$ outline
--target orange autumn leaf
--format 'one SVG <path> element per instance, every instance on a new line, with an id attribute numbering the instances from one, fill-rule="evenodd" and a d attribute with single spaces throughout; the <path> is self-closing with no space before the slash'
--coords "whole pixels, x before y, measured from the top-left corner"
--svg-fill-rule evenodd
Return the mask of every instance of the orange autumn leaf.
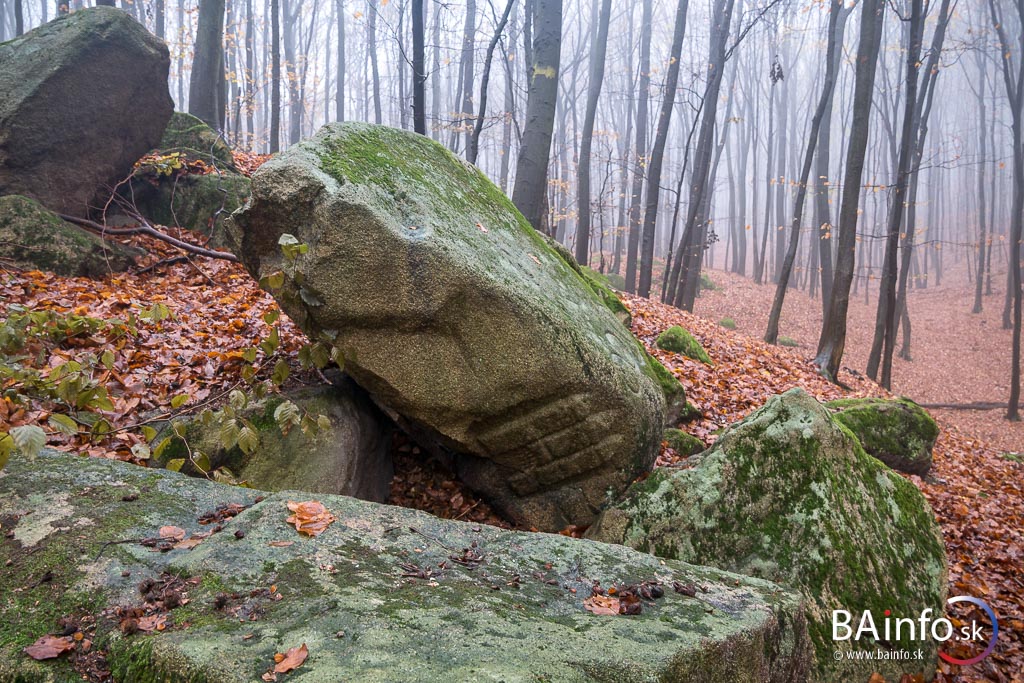
<path id="1" fill-rule="evenodd" d="M 336 518 L 319 501 L 309 501 L 301 502 L 287 501 L 287 507 L 294 514 L 285 519 L 287 523 L 294 525 L 299 533 L 315 537 L 323 533 Z"/>
<path id="2" fill-rule="evenodd" d="M 287 673 L 297 668 L 303 664 L 308 656 L 308 648 L 304 642 L 300 647 L 294 648 L 290 648 L 283 656 L 279 653 L 275 655 L 275 660 L 274 673 Z"/>
<path id="3" fill-rule="evenodd" d="M 595 594 L 583 601 L 584 607 L 589 611 L 597 615 L 618 615 L 620 612 L 620 600 L 617 598 Z"/>

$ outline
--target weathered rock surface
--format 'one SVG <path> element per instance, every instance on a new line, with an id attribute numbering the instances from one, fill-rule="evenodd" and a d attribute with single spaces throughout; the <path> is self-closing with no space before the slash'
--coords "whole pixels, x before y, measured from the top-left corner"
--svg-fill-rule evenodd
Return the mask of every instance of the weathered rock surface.
<path id="1" fill-rule="evenodd" d="M 198 450 L 210 457 L 212 468 L 227 467 L 238 479 L 257 489 L 277 491 L 290 489 L 344 495 L 377 502 L 384 502 L 389 494 L 393 471 L 390 449 L 392 426 L 361 390 L 349 381 L 339 386 L 328 386 L 303 389 L 272 397 L 241 412 L 240 416 L 255 428 L 259 436 L 259 445 L 248 456 L 237 446 L 224 450 L 219 433 L 219 422 L 204 426 L 200 419 L 186 423 L 184 440 L 169 432 L 170 443 L 159 453 L 162 464 L 174 459 L 187 457 L 188 449 Z M 286 436 L 274 420 L 274 410 L 286 400 L 290 401 L 315 420 L 320 414 L 328 418 L 330 426 L 308 436 L 298 428 L 291 428 Z"/>
<path id="2" fill-rule="evenodd" d="M 116 183 L 128 176 L 135 161 L 158 144 L 174 107 L 166 85 L 170 62 L 167 47 L 123 11 L 103 6 L 81 10 L 50 22 L 0 46 L 0 194 L 21 194 L 33 197 L 52 210 L 80 216 L 103 203 Z"/>
<path id="3" fill-rule="evenodd" d="M 254 176 L 252 199 L 228 221 L 229 246 L 258 279 L 282 273 L 284 284 L 273 293 L 285 311 L 313 338 L 329 341 L 345 355 L 345 370 L 408 428 L 426 430 L 457 454 L 460 476 L 510 517 L 543 530 L 592 521 L 599 507 L 652 465 L 658 449 L 666 406 L 653 372 L 631 334 L 601 303 L 585 281 L 529 226 L 508 199 L 480 172 L 429 139 L 403 131 L 364 124 L 332 124 L 262 166 Z M 293 234 L 309 251 L 290 261 L 277 243 L 283 234 Z"/>
<path id="4" fill-rule="evenodd" d="M 129 186 L 119 192 L 123 199 L 134 206 L 142 216 L 154 224 L 189 229 L 211 237 L 213 246 L 222 247 L 224 221 L 247 200 L 250 190 L 250 180 L 236 170 L 231 149 L 208 125 L 188 114 L 175 111 L 156 151 L 157 160 L 139 165 Z M 172 168 L 173 156 L 178 158 L 177 165 L 185 167 L 199 160 L 216 171 L 206 174 L 185 172 L 184 168 Z"/>
<path id="5" fill-rule="evenodd" d="M 72 277 L 81 276 L 99 278 L 113 272 L 122 272 L 134 264 L 134 258 L 142 252 L 114 242 L 104 240 L 64 221 L 34 200 L 18 195 L 0 196 L 0 261 L 22 269 L 34 269 L 50 271 L 63 276 Z"/>
<path id="6" fill-rule="evenodd" d="M 932 451 L 939 433 L 938 425 L 925 410 L 913 401 L 904 398 L 891 400 L 870 398 L 856 399 L 840 399 L 826 404 L 830 409 L 835 410 L 834 418 L 853 432 L 867 453 L 877 458 L 893 469 L 923 477 L 927 475 L 932 465 Z"/>
<path id="7" fill-rule="evenodd" d="M 210 165 L 214 165 L 222 171 L 237 172 L 231 148 L 217 133 L 201 120 L 185 112 L 174 112 L 170 118 L 157 149 L 162 154 L 183 153 L 190 162 L 198 160 Z"/>
<path id="8" fill-rule="evenodd" d="M 320 681 L 644 681 L 711 683 L 779 683 L 806 680 L 810 651 L 800 600 L 767 582 L 674 561 L 663 562 L 634 550 L 553 535 L 524 533 L 437 519 L 424 513 L 332 496 L 317 497 L 338 519 L 318 538 L 300 537 L 285 521 L 287 500 L 308 500 L 308 493 L 268 494 L 104 460 L 45 453 L 32 465 L 16 455 L 0 475 L 0 520 L 6 533 L 0 545 L 0 680 L 79 681 L 65 659 L 34 663 L 20 649 L 46 634 L 60 631 L 56 621 L 65 615 L 98 616 L 93 648 L 105 648 L 116 681 L 249 683 L 272 667 L 274 653 L 306 643 L 311 656 L 287 680 Z M 141 605 L 137 585 L 164 572 L 199 580 L 187 590 L 188 604 L 169 611 L 165 632 L 123 636 L 102 612 L 112 605 Z M 604 586 L 658 579 L 668 588 L 664 597 L 644 604 L 639 616 L 598 616 L 583 608 L 595 579 Z M 160 526 L 173 525 L 192 533 L 211 529 L 197 525 L 197 517 L 227 502 L 250 506 L 195 548 L 158 552 L 124 540 L 155 536 Z M 692 598 L 671 591 L 673 580 L 707 588 Z M 482 558 L 474 568 L 454 562 L 466 548 Z M 411 565 L 433 572 L 430 579 L 403 577 Z M 273 585 L 282 598 L 274 601 L 265 590 Z M 220 608 L 213 603 L 218 593 L 227 596 Z M 48 569 L 52 579 L 38 581 Z"/>
<path id="9" fill-rule="evenodd" d="M 943 614 L 946 592 L 946 562 L 942 538 L 929 505 L 917 488 L 866 454 L 850 432 L 833 420 L 824 406 L 798 388 L 769 400 L 766 405 L 727 431 L 711 449 L 691 459 L 695 466 L 684 470 L 659 470 L 632 488 L 624 502 L 604 513 L 587 536 L 594 539 L 624 544 L 656 554 L 768 579 L 804 593 L 809 600 L 809 625 L 817 656 L 815 679 L 822 682 L 866 680 L 874 670 L 895 681 L 904 673 L 934 673 L 937 654 L 935 641 L 894 641 L 892 649 L 924 650 L 924 661 L 833 660 L 835 652 L 857 647 L 849 641 L 832 641 L 832 609 L 845 609 L 857 614 L 870 608 L 876 616 L 889 609 L 895 617 L 917 618 L 925 607 Z M 881 646 L 866 638 L 859 648 L 873 651 Z"/>

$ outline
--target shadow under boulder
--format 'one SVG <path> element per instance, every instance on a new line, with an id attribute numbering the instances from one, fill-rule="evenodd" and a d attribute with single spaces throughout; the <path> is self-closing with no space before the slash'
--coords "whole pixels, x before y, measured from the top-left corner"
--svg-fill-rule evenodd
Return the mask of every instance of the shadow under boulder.
<path id="1" fill-rule="evenodd" d="M 200 453 L 208 458 L 209 468 L 259 489 L 275 491 L 291 489 L 344 495 L 381 503 L 388 498 L 393 471 L 390 448 L 393 425 L 372 403 L 361 389 L 348 379 L 337 384 L 296 390 L 273 396 L 251 406 L 227 407 L 228 415 L 222 412 L 208 414 L 207 419 L 197 418 L 183 424 L 183 437 L 170 431 L 157 441 L 166 443 L 155 450 L 157 461 L 166 466 L 176 460 L 182 472 L 198 473 L 188 456 Z M 249 426 L 257 433 L 258 441 L 246 454 L 238 444 L 238 432 L 241 426 Z M 300 423 L 289 427 L 287 419 L 278 419 L 280 407 L 287 403 L 296 408 L 295 419 Z M 312 420 L 303 427 L 302 418 Z M 224 426 L 233 420 L 234 428 Z"/>
<path id="2" fill-rule="evenodd" d="M 624 501 L 604 513 L 587 534 L 588 538 L 625 545 L 658 555 L 767 579 L 803 593 L 807 597 L 810 632 L 816 651 L 815 681 L 866 680 L 876 671 L 895 681 L 904 673 L 934 675 L 937 656 L 936 640 L 912 640 L 904 628 L 903 639 L 885 643 L 832 640 L 832 610 L 849 610 L 859 619 L 863 611 L 916 619 L 925 608 L 944 614 L 947 583 L 944 544 L 930 507 L 918 488 L 864 452 L 854 435 L 832 418 L 826 408 L 799 388 L 770 399 L 764 406 L 731 428 L 707 451 L 688 460 L 694 467 L 681 470 L 659 469 L 631 488 Z M 833 659 L 836 652 L 882 649 L 923 651 L 923 660 Z"/>

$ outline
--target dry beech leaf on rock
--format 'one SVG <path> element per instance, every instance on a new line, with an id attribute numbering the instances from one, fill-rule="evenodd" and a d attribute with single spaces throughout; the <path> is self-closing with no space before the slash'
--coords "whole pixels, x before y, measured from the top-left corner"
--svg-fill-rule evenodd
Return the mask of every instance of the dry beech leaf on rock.
<path id="1" fill-rule="evenodd" d="M 319 501 L 309 501 L 301 502 L 287 501 L 287 508 L 295 514 L 288 517 L 286 522 L 294 525 L 299 533 L 315 537 L 324 532 L 336 518 Z"/>
<path id="2" fill-rule="evenodd" d="M 145 616 L 138 619 L 138 630 L 143 632 L 162 631 L 166 629 L 166 615 L 160 614 L 154 614 L 156 615 Z"/>
<path id="3" fill-rule="evenodd" d="M 74 644 L 70 638 L 51 635 L 44 635 L 31 645 L 24 648 L 24 652 L 32 658 L 36 660 L 43 660 L 55 658 L 68 651 L 74 649 Z"/>
<path id="4" fill-rule="evenodd" d="M 209 537 L 212 533 L 207 533 L 203 534 L 192 534 L 189 538 L 177 542 L 173 547 L 177 549 L 191 549 L 197 546 Z"/>
<path id="5" fill-rule="evenodd" d="M 583 601 L 584 607 L 589 611 L 597 615 L 618 615 L 620 612 L 620 600 L 617 598 L 595 594 Z"/>
<path id="6" fill-rule="evenodd" d="M 277 540 L 268 542 L 268 546 L 273 547 L 288 547 L 294 544 L 294 541 Z"/>
<path id="7" fill-rule="evenodd" d="M 282 656 L 279 652 L 275 657 L 274 673 L 287 673 L 292 671 L 302 665 L 308 656 L 308 647 L 303 643 L 300 647 L 288 649 Z"/>
<path id="8" fill-rule="evenodd" d="M 184 539 L 186 533 L 184 529 L 176 526 L 164 526 L 159 529 L 159 538 L 177 542 Z"/>

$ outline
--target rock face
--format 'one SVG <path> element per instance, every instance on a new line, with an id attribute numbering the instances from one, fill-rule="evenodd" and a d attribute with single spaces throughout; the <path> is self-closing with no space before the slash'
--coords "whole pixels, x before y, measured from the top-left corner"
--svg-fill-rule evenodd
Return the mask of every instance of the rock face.
<path id="1" fill-rule="evenodd" d="M 64 221 L 32 199 L 18 195 L 0 196 L 0 260 L 19 268 L 45 270 L 67 277 L 81 276 L 99 278 L 113 272 L 124 271 L 133 264 L 138 251 L 114 242 L 106 241 Z"/>
<path id="2" fill-rule="evenodd" d="M 189 114 L 174 112 L 158 148 L 152 151 L 157 157 L 139 165 L 134 172 L 131 183 L 120 191 L 122 198 L 133 205 L 144 218 L 157 225 L 185 228 L 212 237 L 211 244 L 217 249 L 223 244 L 223 225 L 228 216 L 242 205 L 249 196 L 250 180 L 237 171 L 230 147 L 206 124 Z M 210 173 L 188 172 L 196 161 L 215 171 Z"/>
<path id="3" fill-rule="evenodd" d="M 932 465 L 932 451 L 940 430 L 935 422 L 925 410 L 909 399 L 892 400 L 865 398 L 861 399 L 845 399 L 829 402 L 828 407 L 836 411 L 834 418 L 853 432 L 867 453 L 877 458 L 893 469 L 923 477 L 927 475 Z"/>
<path id="4" fill-rule="evenodd" d="M 0 475 L 0 515 L 6 535 L 0 545 L 0 680 L 78 680 L 65 657 L 35 663 L 20 650 L 45 634 L 60 633 L 62 616 L 97 615 L 93 647 L 106 650 L 115 681 L 249 683 L 272 667 L 275 653 L 305 643 L 311 656 L 291 677 L 314 681 L 649 681 L 692 683 L 786 683 L 806 680 L 811 651 L 800 599 L 767 582 L 674 561 L 663 562 L 633 550 L 554 535 L 525 533 L 438 519 L 423 513 L 333 496 L 316 496 L 338 519 L 318 538 L 301 537 L 286 522 L 288 500 L 309 500 L 311 495 L 295 492 L 268 494 L 111 461 L 45 453 L 32 465 L 16 455 Z M 115 617 L 100 615 L 114 606 L 142 606 L 138 585 L 165 572 L 195 581 L 185 584 L 188 604 L 165 612 L 167 628 L 161 633 L 121 635 Z M 639 615 L 597 615 L 583 608 L 596 580 L 604 587 L 656 580 L 668 588 L 663 598 L 645 602 Z M 196 524 L 199 516 L 229 502 L 250 506 L 194 548 L 158 552 L 123 540 L 156 536 L 162 526 L 177 526 L 189 535 L 212 528 Z M 705 587 L 696 599 L 673 592 L 672 581 Z M 266 589 L 274 584 L 282 599 L 274 600 Z M 38 581 L 45 569 L 52 569 L 52 581 Z M 457 563 L 448 556 L 467 557 L 480 560 Z"/>
<path id="5" fill-rule="evenodd" d="M 333 124 L 263 165 L 253 177 L 252 199 L 228 223 L 229 246 L 255 277 L 284 281 L 273 293 L 285 311 L 313 338 L 330 342 L 345 356 L 345 370 L 406 428 L 428 432 L 456 454 L 460 476 L 516 521 L 548 531 L 591 521 L 609 493 L 614 496 L 654 463 L 660 439 L 666 405 L 653 372 L 633 336 L 603 305 L 579 274 L 529 226 L 508 199 L 480 172 L 429 139 L 403 131 L 364 124 Z M 309 252 L 291 259 L 284 255 L 278 239 L 291 233 Z"/>
<path id="6" fill-rule="evenodd" d="M 935 640 L 893 641 L 894 649 L 924 650 L 924 661 L 894 661 L 834 660 L 835 652 L 851 649 L 874 650 L 881 646 L 866 637 L 862 643 L 832 640 L 832 610 L 845 609 L 857 615 L 870 608 L 878 620 L 885 609 L 900 618 L 917 618 L 926 607 L 942 615 L 946 594 L 946 565 L 943 541 L 929 505 L 916 487 L 866 454 L 847 429 L 832 420 L 824 406 L 798 388 L 769 400 L 765 406 L 728 430 L 712 448 L 690 460 L 697 464 L 686 470 L 656 470 L 647 480 L 634 486 L 623 503 L 603 514 L 587 536 L 597 540 L 620 543 L 660 555 L 767 579 L 804 593 L 809 602 L 809 626 L 816 649 L 815 681 L 866 681 L 875 670 L 896 681 L 904 673 L 933 675 L 937 656 Z"/>
<path id="7" fill-rule="evenodd" d="M 103 202 L 114 185 L 129 174 L 135 161 L 158 144 L 173 108 L 167 85 L 170 60 L 167 47 L 124 12 L 107 6 L 75 11 L 0 46 L 0 194 L 23 194 L 34 198 L 54 211 L 82 216 Z"/>
<path id="8" fill-rule="evenodd" d="M 255 488 L 276 491 L 293 489 L 350 496 L 369 501 L 384 502 L 389 496 L 393 470 L 390 452 L 391 424 L 357 386 L 348 381 L 340 386 L 312 387 L 269 398 L 260 404 L 243 411 L 244 418 L 255 427 L 259 436 L 259 445 L 247 456 L 236 446 L 226 450 L 221 446 L 218 423 L 205 426 L 197 419 L 187 424 L 184 440 L 173 436 L 158 458 L 164 465 L 172 459 L 187 457 L 186 442 L 193 451 L 197 449 L 210 457 L 212 468 L 226 467 L 240 480 Z M 330 426 L 307 436 L 298 428 L 293 428 L 285 435 L 274 420 L 274 410 L 286 400 L 290 401 L 315 420 L 320 414 L 328 418 Z"/>

